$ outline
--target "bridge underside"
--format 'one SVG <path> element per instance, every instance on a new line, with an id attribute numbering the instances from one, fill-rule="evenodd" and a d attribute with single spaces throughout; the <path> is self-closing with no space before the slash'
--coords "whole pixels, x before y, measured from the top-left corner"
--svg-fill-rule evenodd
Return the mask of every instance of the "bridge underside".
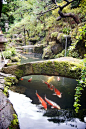
<path id="1" fill-rule="evenodd" d="M 33 62 L 31 62 L 24 64 L 18 65 L 6 67 L 5 66 L 2 70 L 2 72 L 12 74 L 16 76 L 18 78 L 23 77 L 21 76 L 34 75 L 48 75 L 53 76 L 51 75 L 56 76 L 62 76 L 72 78 L 78 78 L 81 74 L 82 65 L 81 64 L 82 60 L 69 57 L 64 57 L 55 59 L 47 60 Z"/>

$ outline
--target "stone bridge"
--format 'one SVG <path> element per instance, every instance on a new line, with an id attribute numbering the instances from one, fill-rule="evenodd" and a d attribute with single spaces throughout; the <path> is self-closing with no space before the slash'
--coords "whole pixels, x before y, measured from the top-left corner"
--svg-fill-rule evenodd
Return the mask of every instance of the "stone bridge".
<path id="1" fill-rule="evenodd" d="M 46 60 L 32 62 L 24 63 L 25 64 L 11 66 L 5 67 L 2 68 L 2 72 L 15 75 L 18 79 L 19 78 L 23 76 L 32 75 L 45 75 L 56 76 L 60 76 L 72 78 L 78 78 L 81 74 L 81 68 L 84 66 L 81 64 L 82 60 L 80 59 L 78 59 L 70 57 L 61 57 L 61 58 Z"/>

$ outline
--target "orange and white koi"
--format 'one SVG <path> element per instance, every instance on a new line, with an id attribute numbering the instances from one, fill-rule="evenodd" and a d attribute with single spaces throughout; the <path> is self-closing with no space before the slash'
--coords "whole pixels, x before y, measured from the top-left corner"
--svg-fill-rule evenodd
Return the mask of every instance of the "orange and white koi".
<path id="1" fill-rule="evenodd" d="M 60 77 L 57 77 L 57 81 L 60 81 Z"/>
<path id="2" fill-rule="evenodd" d="M 44 96 L 45 100 L 48 104 L 52 106 L 52 108 L 54 108 L 61 109 L 59 105 L 58 105 L 54 102 L 46 98 L 46 95 L 45 98 Z"/>
<path id="3" fill-rule="evenodd" d="M 50 83 L 54 78 L 54 76 L 50 77 L 49 77 L 47 82 Z"/>
<path id="4" fill-rule="evenodd" d="M 21 81 L 24 80 L 22 76 L 20 79 Z"/>
<path id="5" fill-rule="evenodd" d="M 40 95 L 39 97 L 39 95 L 36 90 L 36 94 L 40 102 L 46 111 L 47 109 L 47 104 L 46 103 Z"/>
<path id="6" fill-rule="evenodd" d="M 53 89 L 50 84 L 46 82 L 43 80 L 42 79 L 43 83 L 47 84 L 47 85 L 50 90 L 54 90 Z"/>
<path id="7" fill-rule="evenodd" d="M 32 81 L 32 77 L 27 81 L 30 82 Z"/>
<path id="8" fill-rule="evenodd" d="M 54 90 L 55 94 L 53 95 L 57 95 L 60 99 L 62 97 L 61 93 L 62 94 L 59 90 L 54 87 Z"/>

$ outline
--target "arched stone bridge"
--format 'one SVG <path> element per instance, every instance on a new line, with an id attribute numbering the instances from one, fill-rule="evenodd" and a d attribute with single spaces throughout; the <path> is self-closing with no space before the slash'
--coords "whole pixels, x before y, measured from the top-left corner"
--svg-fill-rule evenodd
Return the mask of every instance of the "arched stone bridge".
<path id="1" fill-rule="evenodd" d="M 58 76 L 62 76 L 72 78 L 78 78 L 81 74 L 81 68 L 83 67 L 81 63 L 82 61 L 82 60 L 69 57 L 62 57 L 60 58 L 48 60 L 37 61 L 33 62 L 29 62 L 24 64 L 12 66 L 4 67 L 2 68 L 2 72 L 12 74 L 16 76 L 18 78 L 23 77 L 21 76 L 34 75 L 48 75 L 53 76 L 57 75 Z"/>

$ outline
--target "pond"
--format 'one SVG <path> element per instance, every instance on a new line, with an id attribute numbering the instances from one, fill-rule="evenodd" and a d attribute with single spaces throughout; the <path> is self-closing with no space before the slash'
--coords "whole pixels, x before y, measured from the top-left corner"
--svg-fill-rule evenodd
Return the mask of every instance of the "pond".
<path id="1" fill-rule="evenodd" d="M 13 105 L 15 110 L 18 115 L 19 122 L 20 128 L 21 129 L 58 129 L 56 128 L 60 129 L 64 128 L 65 129 L 85 129 L 86 127 L 84 120 L 84 118 L 86 115 L 86 92 L 86 88 L 83 92 L 83 94 L 81 98 L 81 105 L 82 105 L 80 109 L 79 114 L 76 114 L 74 111 L 74 106 L 73 108 L 75 90 L 74 90 L 77 85 L 77 83 L 75 79 L 66 78 L 64 77 L 52 76 L 52 78 L 50 81 L 51 84 L 62 93 L 62 97 L 60 98 L 52 93 L 54 93 L 54 91 L 49 89 L 47 85 L 48 84 L 43 83 L 43 79 L 45 82 L 49 81 L 50 77 L 51 76 L 37 75 L 33 75 L 29 76 L 24 76 L 22 81 L 21 79 L 18 84 L 12 87 L 12 90 L 14 91 L 9 90 L 9 98 Z M 55 108 L 51 108 L 51 106 L 47 104 L 47 110 L 45 110 L 39 101 L 37 96 L 36 95 L 36 90 L 38 94 L 45 100 L 44 98 L 45 94 L 47 98 L 52 101 L 59 105 L 61 109 L 59 110 Z M 30 61 L 34 60 L 34 58 L 30 57 L 29 56 L 29 61 Z M 31 83 L 27 81 L 31 78 L 32 77 Z M 35 60 L 39 60 L 37 56 L 37 58 L 35 58 Z M 22 64 L 24 62 L 26 61 L 22 60 Z"/>

